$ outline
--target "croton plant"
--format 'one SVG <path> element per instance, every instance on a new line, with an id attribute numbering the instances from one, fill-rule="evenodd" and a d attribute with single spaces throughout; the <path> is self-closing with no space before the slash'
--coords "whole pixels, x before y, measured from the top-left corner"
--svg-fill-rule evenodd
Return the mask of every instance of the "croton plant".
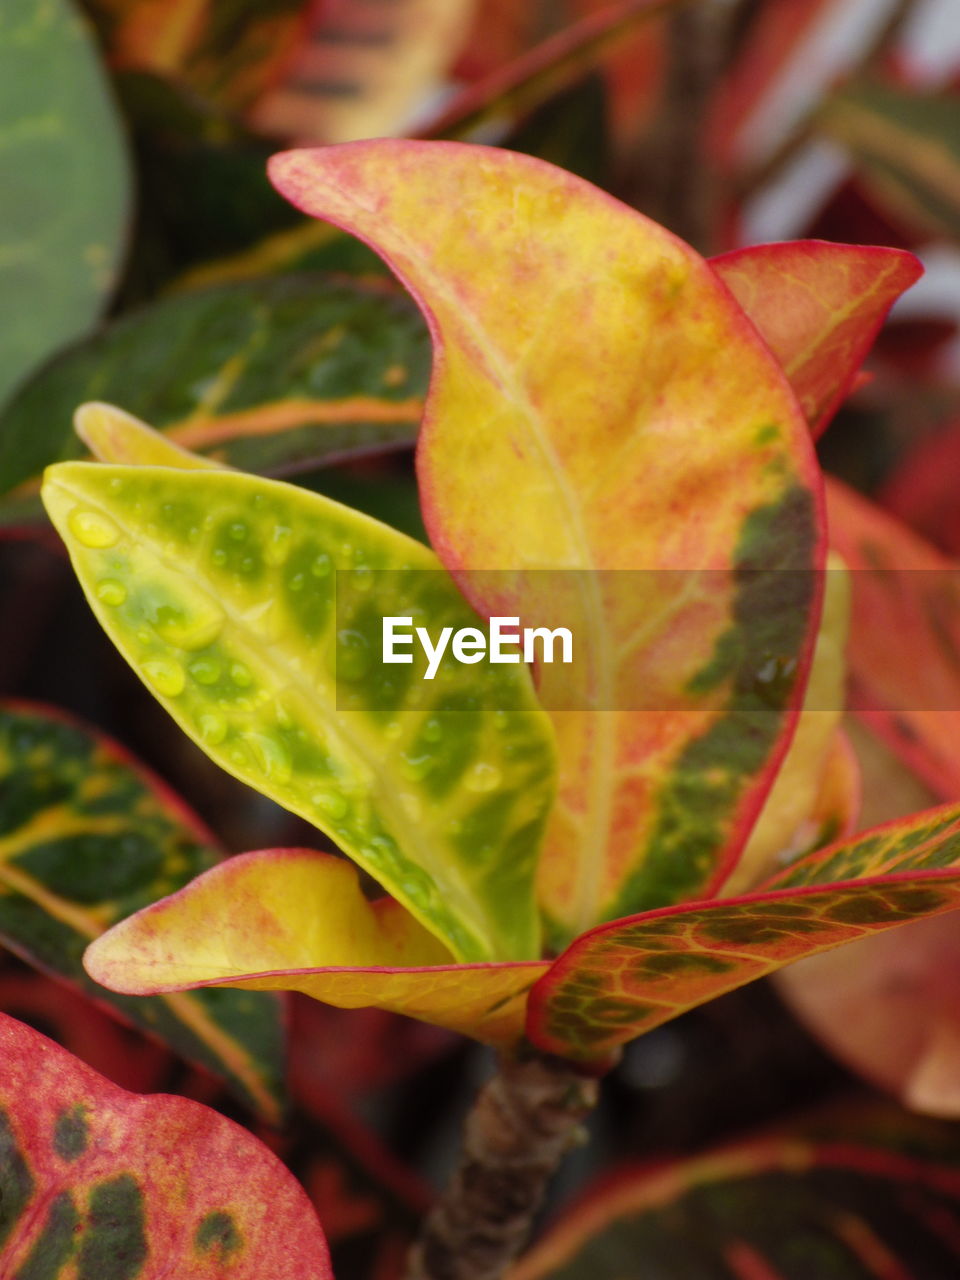
<path id="1" fill-rule="evenodd" d="M 950 804 L 855 835 L 857 772 L 841 728 L 849 579 L 830 541 L 855 556 L 857 500 L 820 474 L 812 445 L 852 386 L 888 308 L 921 271 L 909 252 L 807 241 L 760 246 L 705 260 L 675 236 L 581 179 L 532 157 L 453 142 L 373 141 L 277 154 L 270 178 L 301 211 L 350 232 L 379 253 L 419 305 L 432 335 L 433 370 L 416 449 L 421 510 L 433 549 L 364 514 L 295 485 L 233 469 L 209 439 L 200 454 L 104 402 L 79 408 L 76 429 L 95 460 L 49 466 L 42 497 L 102 628 L 181 728 L 223 769 L 312 824 L 337 848 L 267 848 L 220 860 L 211 837 L 158 782 L 112 745 L 71 722 L 9 707 L 3 749 L 32 777 L 15 814 L 23 898 L 0 898 L 4 939 L 55 972 L 84 946 L 88 989 L 218 1071 L 267 1119 L 276 1118 L 275 998 L 248 994 L 297 990 L 335 1007 L 392 1010 L 495 1046 L 502 1062 L 469 1121 L 463 1165 L 425 1223 L 410 1275 L 497 1276 L 522 1246 L 532 1212 L 622 1046 L 682 1012 L 791 963 L 960 906 L 960 807 Z M 330 1274 L 321 1227 L 291 1174 L 254 1136 L 197 1102 L 125 1094 L 36 1032 L 3 1015 L 0 1132 L 0 1272 L 11 1277 L 322 1277 Z M 479 628 L 495 616 L 548 625 L 575 617 L 576 678 L 557 664 L 446 662 L 430 682 L 422 652 L 401 666 L 379 661 L 383 619 L 407 617 L 427 630 Z M 92 838 L 114 842 L 110 876 L 84 897 L 64 887 Z M 525 1267 L 540 1275 L 581 1235 L 580 1219 Z M 738 1170 L 789 1159 L 771 1145 L 748 1152 Z M 29 897 L 48 924 L 42 936 L 15 917 Z M 650 1187 L 626 1196 L 636 1213 L 652 1204 Z M 239 351 L 230 377 L 257 354 Z"/>

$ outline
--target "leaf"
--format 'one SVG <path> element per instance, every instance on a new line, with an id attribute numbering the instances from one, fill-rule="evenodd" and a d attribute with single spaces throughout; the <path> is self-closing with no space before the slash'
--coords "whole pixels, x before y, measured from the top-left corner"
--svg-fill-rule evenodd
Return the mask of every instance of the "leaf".
<path id="1" fill-rule="evenodd" d="M 178 1053 L 226 1079 L 245 1101 L 274 1123 L 279 1119 L 283 1097 L 283 1036 L 280 1005 L 272 998 L 188 996 L 139 1001 L 113 997 L 87 979 L 81 960 L 86 945 L 116 921 L 173 890 L 216 863 L 219 857 L 210 834 L 179 800 L 113 742 L 58 713 L 25 704 L 0 704 L 0 941 L 32 964 L 73 984 L 123 1018 L 167 1043 Z"/>
<path id="2" fill-rule="evenodd" d="M 274 137 L 329 143 L 405 132 L 425 98 L 435 92 L 466 39 L 479 0 L 399 0 L 383 12 L 376 5 L 363 8 L 344 0 L 329 0 L 308 19 L 308 28 L 282 78 L 259 100 L 250 116 L 253 127 Z"/>
<path id="3" fill-rule="evenodd" d="M 921 93 L 865 80 L 849 86 L 827 99 L 818 116 L 819 130 L 847 149 L 863 182 L 884 207 L 927 234 L 956 238 L 960 233 L 960 97 L 952 91 Z"/>
<path id="4" fill-rule="evenodd" d="M 827 488 L 831 541 L 852 570 L 852 611 L 850 657 L 850 707 L 903 758 L 913 771 L 944 800 L 960 797 L 960 758 L 956 749 L 960 727 L 960 567 L 892 517 L 833 478 Z"/>
<path id="5" fill-rule="evenodd" d="M 896 1115 L 877 1131 L 846 1133 L 838 1124 L 810 1124 L 690 1159 L 672 1161 L 654 1168 L 627 1167 L 610 1174 L 554 1225 L 511 1274 L 511 1280 L 620 1280 L 625 1276 L 668 1277 L 675 1280 L 808 1280 L 829 1276 L 833 1280 L 924 1280 L 952 1275 L 960 1265 L 960 1247 L 955 1228 L 960 1190 L 955 1130 L 932 1134 L 911 1118 Z"/>
<path id="6" fill-rule="evenodd" d="M 802 858 L 743 898 L 668 908 L 599 926 L 574 942 L 532 990 L 527 1035 L 543 1050 L 574 1058 L 594 1059 L 685 1011 L 792 962 L 921 917 L 937 915 L 960 907 L 960 806 L 919 813 Z"/>
<path id="7" fill-rule="evenodd" d="M 124 144 L 108 88 L 86 25 L 68 0 L 7 0 L 0 18 L 0 116 L 4 136 L 0 157 L 0 190 L 4 191 L 0 222 L 0 403 L 27 372 L 67 341 L 88 329 L 99 314 L 117 273 L 128 212 L 130 182 Z"/>
<path id="8" fill-rule="evenodd" d="M 43 497 L 96 614 L 122 653 L 186 732 L 224 769 L 327 832 L 463 960 L 525 959 L 538 953 L 532 886 L 537 850 L 552 792 L 553 759 L 549 725 L 534 696 L 526 668 L 452 665 L 443 681 L 427 685 L 422 662 L 375 673 L 383 615 L 418 615 L 431 629 L 477 623 L 430 550 L 365 516 L 296 487 L 233 472 L 64 463 L 48 470 Z"/>
<path id="9" fill-rule="evenodd" d="M 818 799 L 825 799 L 828 811 L 837 807 L 821 795 L 827 768 L 835 768 L 839 761 L 829 752 L 843 713 L 846 675 L 845 652 L 849 628 L 850 596 L 849 574 L 839 557 L 832 553 L 828 560 L 822 618 L 803 707 L 793 739 L 738 862 L 721 891 L 727 898 L 744 892 L 775 869 L 779 857 L 810 849 L 812 819 Z M 838 800 L 842 810 L 849 797 L 844 790 Z M 829 843 L 842 833 L 838 830 L 819 843 Z"/>
<path id="10" fill-rule="evenodd" d="M 30 482 L 31 492 L 44 465 L 83 454 L 70 428 L 73 409 L 87 399 L 116 401 L 137 416 L 156 423 L 177 444 L 233 466 L 268 473 L 284 472 L 413 441 L 417 433 L 429 367 L 429 347 L 423 322 L 406 300 L 357 284 L 333 283 L 321 276 L 270 280 L 165 298 L 122 319 L 59 358 L 23 387 L 0 417 L 0 489 L 7 491 Z"/>
<path id="11" fill-rule="evenodd" d="M 437 342 L 435 372 L 420 442 L 419 473 L 425 520 L 435 548 L 479 611 L 544 624 L 568 604 L 584 659 L 578 690 L 558 665 L 540 671 L 540 698 L 551 707 L 560 742 L 561 796 L 545 845 L 541 891 L 554 943 L 601 919 L 697 894 L 726 874 L 752 823 L 786 742 L 812 647 L 817 583 L 804 571 L 820 563 L 816 483 L 807 429 L 774 364 L 706 264 L 673 237 L 578 179 L 525 156 L 453 144 L 373 142 L 275 157 L 271 179 L 303 211 L 329 219 L 372 243 L 421 302 Z M 775 653 L 784 679 L 761 689 L 756 674 Z M 654 711 L 623 712 L 640 691 Z M 456 211 L 466 203 L 473 212 L 467 229 Z M 635 662 L 632 645 L 639 634 L 646 644 Z"/>
<path id="12" fill-rule="evenodd" d="M 307 850 L 270 850 L 234 857 L 177 893 L 115 926 L 86 951 L 87 972 L 110 989 L 136 995 L 216 985 L 238 986 L 256 990 L 295 990 L 341 1008 L 374 1007 L 405 1014 L 506 1048 L 522 1035 L 526 992 L 549 966 L 539 962 L 457 965 L 448 950 L 395 901 L 385 898 L 369 904 L 360 890 L 355 869 L 343 860 Z"/>
<path id="13" fill-rule="evenodd" d="M 922 276 L 923 266 L 913 254 L 897 249 L 843 245 L 817 241 L 798 241 L 745 248 L 711 259 L 710 264 L 747 313 L 782 366 L 816 437 L 822 434 L 853 385 L 862 364 L 893 302 Z"/>
<path id="14" fill-rule="evenodd" d="M 13 1019 L 0 1014 L 0 1048 L 4 1065 L 0 1086 L 0 1201 L 0 1271 L 18 1279 L 109 1277 L 119 1280 L 159 1280 L 175 1272 L 200 1280 L 259 1280 L 268 1274 L 272 1280 L 331 1280 L 325 1237 L 304 1193 L 280 1162 L 252 1135 L 205 1106 L 174 1096 L 143 1097 L 117 1088 L 57 1045 Z"/>

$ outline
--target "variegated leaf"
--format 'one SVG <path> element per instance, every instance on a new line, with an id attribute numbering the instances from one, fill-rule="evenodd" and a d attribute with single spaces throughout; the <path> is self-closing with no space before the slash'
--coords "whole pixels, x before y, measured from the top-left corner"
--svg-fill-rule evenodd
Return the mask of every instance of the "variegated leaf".
<path id="1" fill-rule="evenodd" d="M 19 1280 L 157 1280 L 174 1275 L 205 1280 L 332 1280 L 325 1240 L 306 1195 L 282 1164 L 252 1135 L 205 1106 L 174 1096 L 143 1097 L 117 1088 L 66 1051 L 19 1022 L 0 1013 L 0 1274 Z"/>
<path id="2" fill-rule="evenodd" d="M 599 1058 L 621 1044 L 691 1008 L 794 961 L 923 917 L 938 915 L 960 907 L 960 809 L 954 806 L 924 813 L 867 832 L 799 860 L 746 897 L 674 907 L 624 919 L 594 929 L 574 942 L 531 992 L 528 1035 L 545 1050 L 570 1057 Z"/>
<path id="3" fill-rule="evenodd" d="M 277 998 L 189 995 L 138 1001 L 111 995 L 88 979 L 81 964 L 84 948 L 118 920 L 180 887 L 220 859 L 212 836 L 171 792 L 111 740 L 49 709 L 20 704 L 0 705 L 0 942 L 33 964 L 77 986 L 128 1021 L 163 1040 L 183 1056 L 226 1078 L 234 1090 L 269 1120 L 278 1121 L 283 1105 L 283 1015 Z"/>
<path id="4" fill-rule="evenodd" d="M 673 237 L 587 184 L 530 157 L 452 144 L 372 142 L 274 157 L 272 179 L 296 205 L 370 240 L 420 300 L 437 342 L 436 367 L 420 442 L 419 471 L 426 522 L 437 551 L 480 611 L 550 626 L 560 599 L 571 607 L 584 657 L 577 705 L 563 669 L 544 666 L 539 689 L 558 729 L 562 789 L 541 862 L 540 893 L 554 943 L 597 921 L 704 892 L 728 872 L 759 808 L 790 733 L 812 645 L 818 602 L 814 569 L 822 556 L 815 474 L 805 426 L 776 366 L 706 264 Z M 624 710 L 639 688 L 648 700 L 640 714 Z M 756 676 L 772 659 L 779 675 L 771 684 Z M 455 212 L 465 200 L 472 211 L 468 225 Z"/>
<path id="5" fill-rule="evenodd" d="M 553 752 L 549 724 L 536 702 L 525 667 L 451 666 L 444 680 L 426 683 L 423 661 L 370 674 L 380 652 L 382 615 L 415 615 L 432 627 L 465 627 L 477 622 L 430 551 L 384 525 L 304 490 L 234 472 L 64 463 L 48 470 L 43 496 L 99 620 L 146 683 L 184 729 L 225 769 L 322 828 L 465 960 L 531 958 L 539 949 L 532 885 L 542 827 L 552 792 Z"/>

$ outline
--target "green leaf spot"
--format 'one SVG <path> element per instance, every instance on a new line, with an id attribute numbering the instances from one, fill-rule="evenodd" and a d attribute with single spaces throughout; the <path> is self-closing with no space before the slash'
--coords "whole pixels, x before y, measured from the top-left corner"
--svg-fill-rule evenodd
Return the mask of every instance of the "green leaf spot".
<path id="1" fill-rule="evenodd" d="M 242 1247 L 242 1237 L 231 1214 L 223 1210 L 217 1210 L 206 1215 L 198 1226 L 195 1237 L 195 1244 L 198 1252 L 217 1252 L 219 1262 L 224 1263 L 238 1250 Z"/>
<path id="2" fill-rule="evenodd" d="M 69 1110 L 63 1111 L 57 1118 L 54 1135 L 54 1146 L 57 1153 L 63 1160 L 72 1161 L 80 1157 L 87 1148 L 89 1140 L 89 1130 L 84 1106 L 78 1104 Z"/>
<path id="3" fill-rule="evenodd" d="M 125 1174 L 95 1187 L 90 1200 L 89 1223 L 78 1261 L 77 1280 L 133 1280 L 141 1271 L 148 1255 L 144 1226 L 143 1196 L 135 1178 L 129 1174 Z"/>

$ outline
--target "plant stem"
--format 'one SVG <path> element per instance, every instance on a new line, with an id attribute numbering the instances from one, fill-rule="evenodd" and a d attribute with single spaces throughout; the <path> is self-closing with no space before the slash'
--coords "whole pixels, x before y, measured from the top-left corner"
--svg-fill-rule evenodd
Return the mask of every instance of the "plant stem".
<path id="1" fill-rule="evenodd" d="M 406 1280 L 498 1280 L 525 1244 L 549 1182 L 567 1151 L 579 1141 L 581 1125 L 596 1103 L 599 1083 L 562 1060 L 539 1054 L 502 1060 L 498 1071 L 479 1093 L 467 1120 L 463 1153 L 450 1183 L 427 1218 L 409 1259 Z"/>
<path id="2" fill-rule="evenodd" d="M 645 211 L 705 254 L 713 249 L 717 208 L 716 176 L 706 149 L 707 122 L 717 82 L 725 60 L 729 22 L 737 9 L 726 0 L 704 0 L 683 7 L 669 17 L 667 25 L 667 64 L 662 107 L 652 160 L 652 185 Z"/>

